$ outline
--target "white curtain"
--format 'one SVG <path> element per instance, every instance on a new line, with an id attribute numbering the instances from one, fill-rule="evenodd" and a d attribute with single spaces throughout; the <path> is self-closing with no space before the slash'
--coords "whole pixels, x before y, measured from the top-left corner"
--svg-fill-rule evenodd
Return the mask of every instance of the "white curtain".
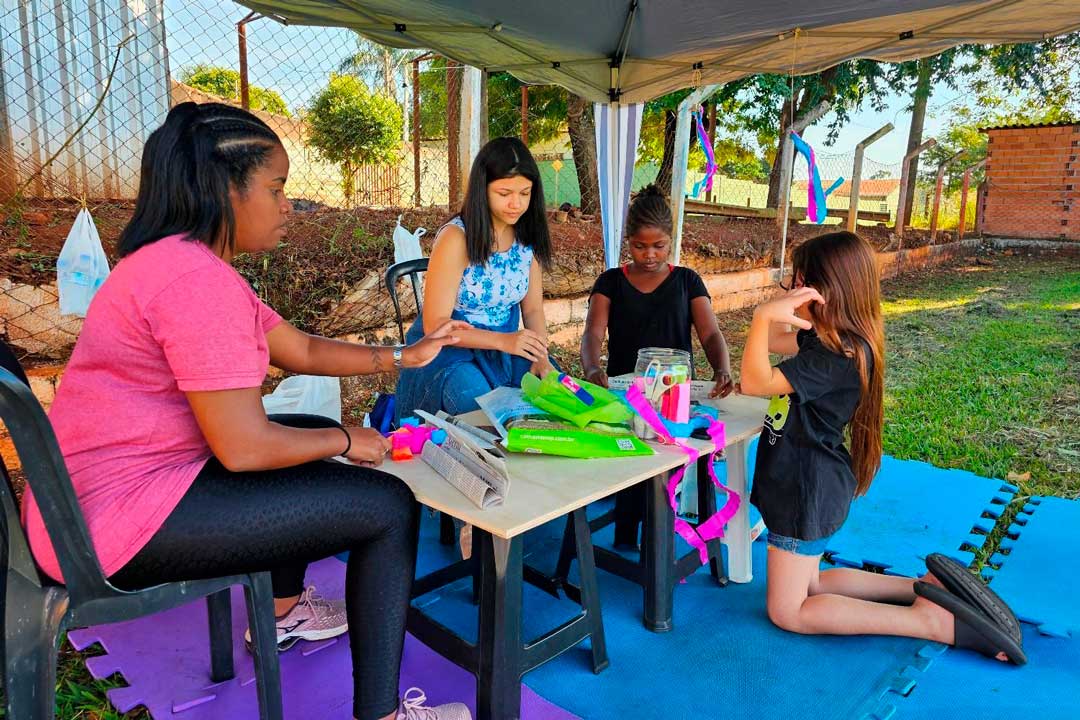
<path id="1" fill-rule="evenodd" d="M 615 103 L 594 104 L 599 188 L 606 267 L 611 268 L 618 265 L 637 151 L 643 108 L 643 103 L 625 104 Z"/>

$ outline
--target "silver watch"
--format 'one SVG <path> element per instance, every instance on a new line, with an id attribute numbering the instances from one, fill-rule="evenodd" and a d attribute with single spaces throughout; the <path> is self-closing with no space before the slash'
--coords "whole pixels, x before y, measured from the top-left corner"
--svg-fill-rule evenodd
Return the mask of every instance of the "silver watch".
<path id="1" fill-rule="evenodd" d="M 403 367 L 403 353 L 404 345 L 398 345 L 393 348 L 392 354 L 394 367 L 400 369 Z"/>

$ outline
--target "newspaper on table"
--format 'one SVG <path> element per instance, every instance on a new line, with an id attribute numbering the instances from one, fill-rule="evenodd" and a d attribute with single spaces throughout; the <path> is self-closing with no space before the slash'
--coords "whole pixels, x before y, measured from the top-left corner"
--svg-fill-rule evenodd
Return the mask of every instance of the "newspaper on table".
<path id="1" fill-rule="evenodd" d="M 480 408 L 487 416 L 498 433 L 504 440 L 508 438 L 510 428 L 513 424 L 529 420 L 544 421 L 551 421 L 556 419 L 534 406 L 524 397 L 520 388 L 506 387 L 498 387 L 476 399 Z"/>
<path id="2" fill-rule="evenodd" d="M 509 476 L 505 461 L 486 450 L 466 431 L 446 421 L 418 410 L 418 415 L 431 424 L 447 432 L 447 440 L 440 446 L 428 441 L 423 447 L 421 458 L 440 475 L 461 492 L 479 508 L 484 509 L 501 505 L 504 501 L 509 488 Z"/>

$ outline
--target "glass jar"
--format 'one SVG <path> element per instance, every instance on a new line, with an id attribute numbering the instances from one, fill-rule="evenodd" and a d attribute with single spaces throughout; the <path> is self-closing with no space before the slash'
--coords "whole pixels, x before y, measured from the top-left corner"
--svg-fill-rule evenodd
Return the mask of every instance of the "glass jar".
<path id="1" fill-rule="evenodd" d="M 689 352 L 677 349 L 651 347 L 639 349 L 634 372 L 634 377 L 644 377 L 652 365 L 656 367 L 654 371 L 658 376 L 667 373 L 680 375 L 689 381 L 692 373 L 692 359 Z M 639 415 L 635 414 L 632 421 L 632 426 L 635 433 L 639 437 L 646 440 L 655 439 L 656 433 Z M 659 396 L 650 403 L 659 414 L 661 402 Z"/>

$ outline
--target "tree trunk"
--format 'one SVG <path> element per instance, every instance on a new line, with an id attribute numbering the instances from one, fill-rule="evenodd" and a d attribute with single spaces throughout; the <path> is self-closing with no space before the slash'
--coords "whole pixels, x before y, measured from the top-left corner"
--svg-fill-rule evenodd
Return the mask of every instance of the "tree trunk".
<path id="1" fill-rule="evenodd" d="M 675 147 L 677 128 L 677 112 L 670 110 L 664 110 L 664 145 L 662 158 L 655 184 L 665 196 L 670 196 L 672 188 Z"/>
<path id="2" fill-rule="evenodd" d="M 906 152 L 910 152 L 922 143 L 925 118 L 928 100 L 931 92 L 932 67 L 930 58 L 923 58 L 918 61 L 918 76 L 913 101 L 912 115 Z M 918 157 L 914 157 L 911 164 L 906 191 L 907 200 L 904 217 L 901 221 L 901 228 L 910 225 L 914 201 L 919 162 Z"/>
<path id="3" fill-rule="evenodd" d="M 567 109 L 568 132 L 571 141 L 572 151 L 580 192 L 580 207 L 583 214 L 596 215 L 600 214 L 599 187 L 597 169 L 595 126 L 592 110 L 592 104 L 581 97 L 571 93 L 568 100 Z"/>
<path id="4" fill-rule="evenodd" d="M 779 208 L 781 184 L 782 180 L 781 175 L 783 140 L 784 133 L 791 123 L 792 101 L 790 97 L 784 101 L 780 111 L 779 118 L 778 146 L 775 154 L 770 173 L 766 207 L 774 209 Z"/>

